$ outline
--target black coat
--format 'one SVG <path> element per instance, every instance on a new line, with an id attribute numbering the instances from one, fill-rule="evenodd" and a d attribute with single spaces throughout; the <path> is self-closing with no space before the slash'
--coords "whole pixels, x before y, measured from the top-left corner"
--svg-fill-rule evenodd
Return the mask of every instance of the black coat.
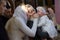
<path id="1" fill-rule="evenodd" d="M 27 26 L 30 28 L 32 28 L 33 24 L 33 21 L 29 20 L 27 22 Z"/>
<path id="2" fill-rule="evenodd" d="M 7 33 L 5 29 L 5 25 L 9 18 L 8 18 L 4 16 L 0 15 L 0 40 L 9 40 Z"/>

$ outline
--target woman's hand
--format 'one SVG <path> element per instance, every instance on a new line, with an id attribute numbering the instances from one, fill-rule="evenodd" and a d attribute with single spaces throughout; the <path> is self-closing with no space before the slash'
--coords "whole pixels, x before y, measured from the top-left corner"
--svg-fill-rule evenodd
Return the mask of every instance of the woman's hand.
<path id="1" fill-rule="evenodd" d="M 39 17 L 39 13 L 38 15 L 37 13 L 33 15 L 33 18 L 38 18 Z"/>

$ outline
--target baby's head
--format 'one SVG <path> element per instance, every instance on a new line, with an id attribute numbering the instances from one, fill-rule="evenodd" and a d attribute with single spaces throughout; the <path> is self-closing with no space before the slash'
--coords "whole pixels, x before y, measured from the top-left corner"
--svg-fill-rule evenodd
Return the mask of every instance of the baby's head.
<path id="1" fill-rule="evenodd" d="M 37 9 L 37 13 L 40 15 L 46 15 L 47 14 L 45 8 L 43 7 L 38 6 L 36 9 Z"/>

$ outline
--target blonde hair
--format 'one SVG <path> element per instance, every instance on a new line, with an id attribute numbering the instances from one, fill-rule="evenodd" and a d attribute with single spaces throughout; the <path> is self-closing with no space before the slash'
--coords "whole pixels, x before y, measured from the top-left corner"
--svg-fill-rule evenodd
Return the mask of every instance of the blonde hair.
<path id="1" fill-rule="evenodd" d="M 32 5 L 28 4 L 26 4 L 27 9 L 30 9 L 35 10 Z"/>

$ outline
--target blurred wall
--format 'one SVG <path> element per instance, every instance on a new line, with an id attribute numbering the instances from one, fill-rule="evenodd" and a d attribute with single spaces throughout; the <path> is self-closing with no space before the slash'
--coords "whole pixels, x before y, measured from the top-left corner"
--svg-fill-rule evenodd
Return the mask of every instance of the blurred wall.
<path id="1" fill-rule="evenodd" d="M 55 0 L 55 7 L 56 19 L 58 24 L 60 24 L 60 0 Z"/>

